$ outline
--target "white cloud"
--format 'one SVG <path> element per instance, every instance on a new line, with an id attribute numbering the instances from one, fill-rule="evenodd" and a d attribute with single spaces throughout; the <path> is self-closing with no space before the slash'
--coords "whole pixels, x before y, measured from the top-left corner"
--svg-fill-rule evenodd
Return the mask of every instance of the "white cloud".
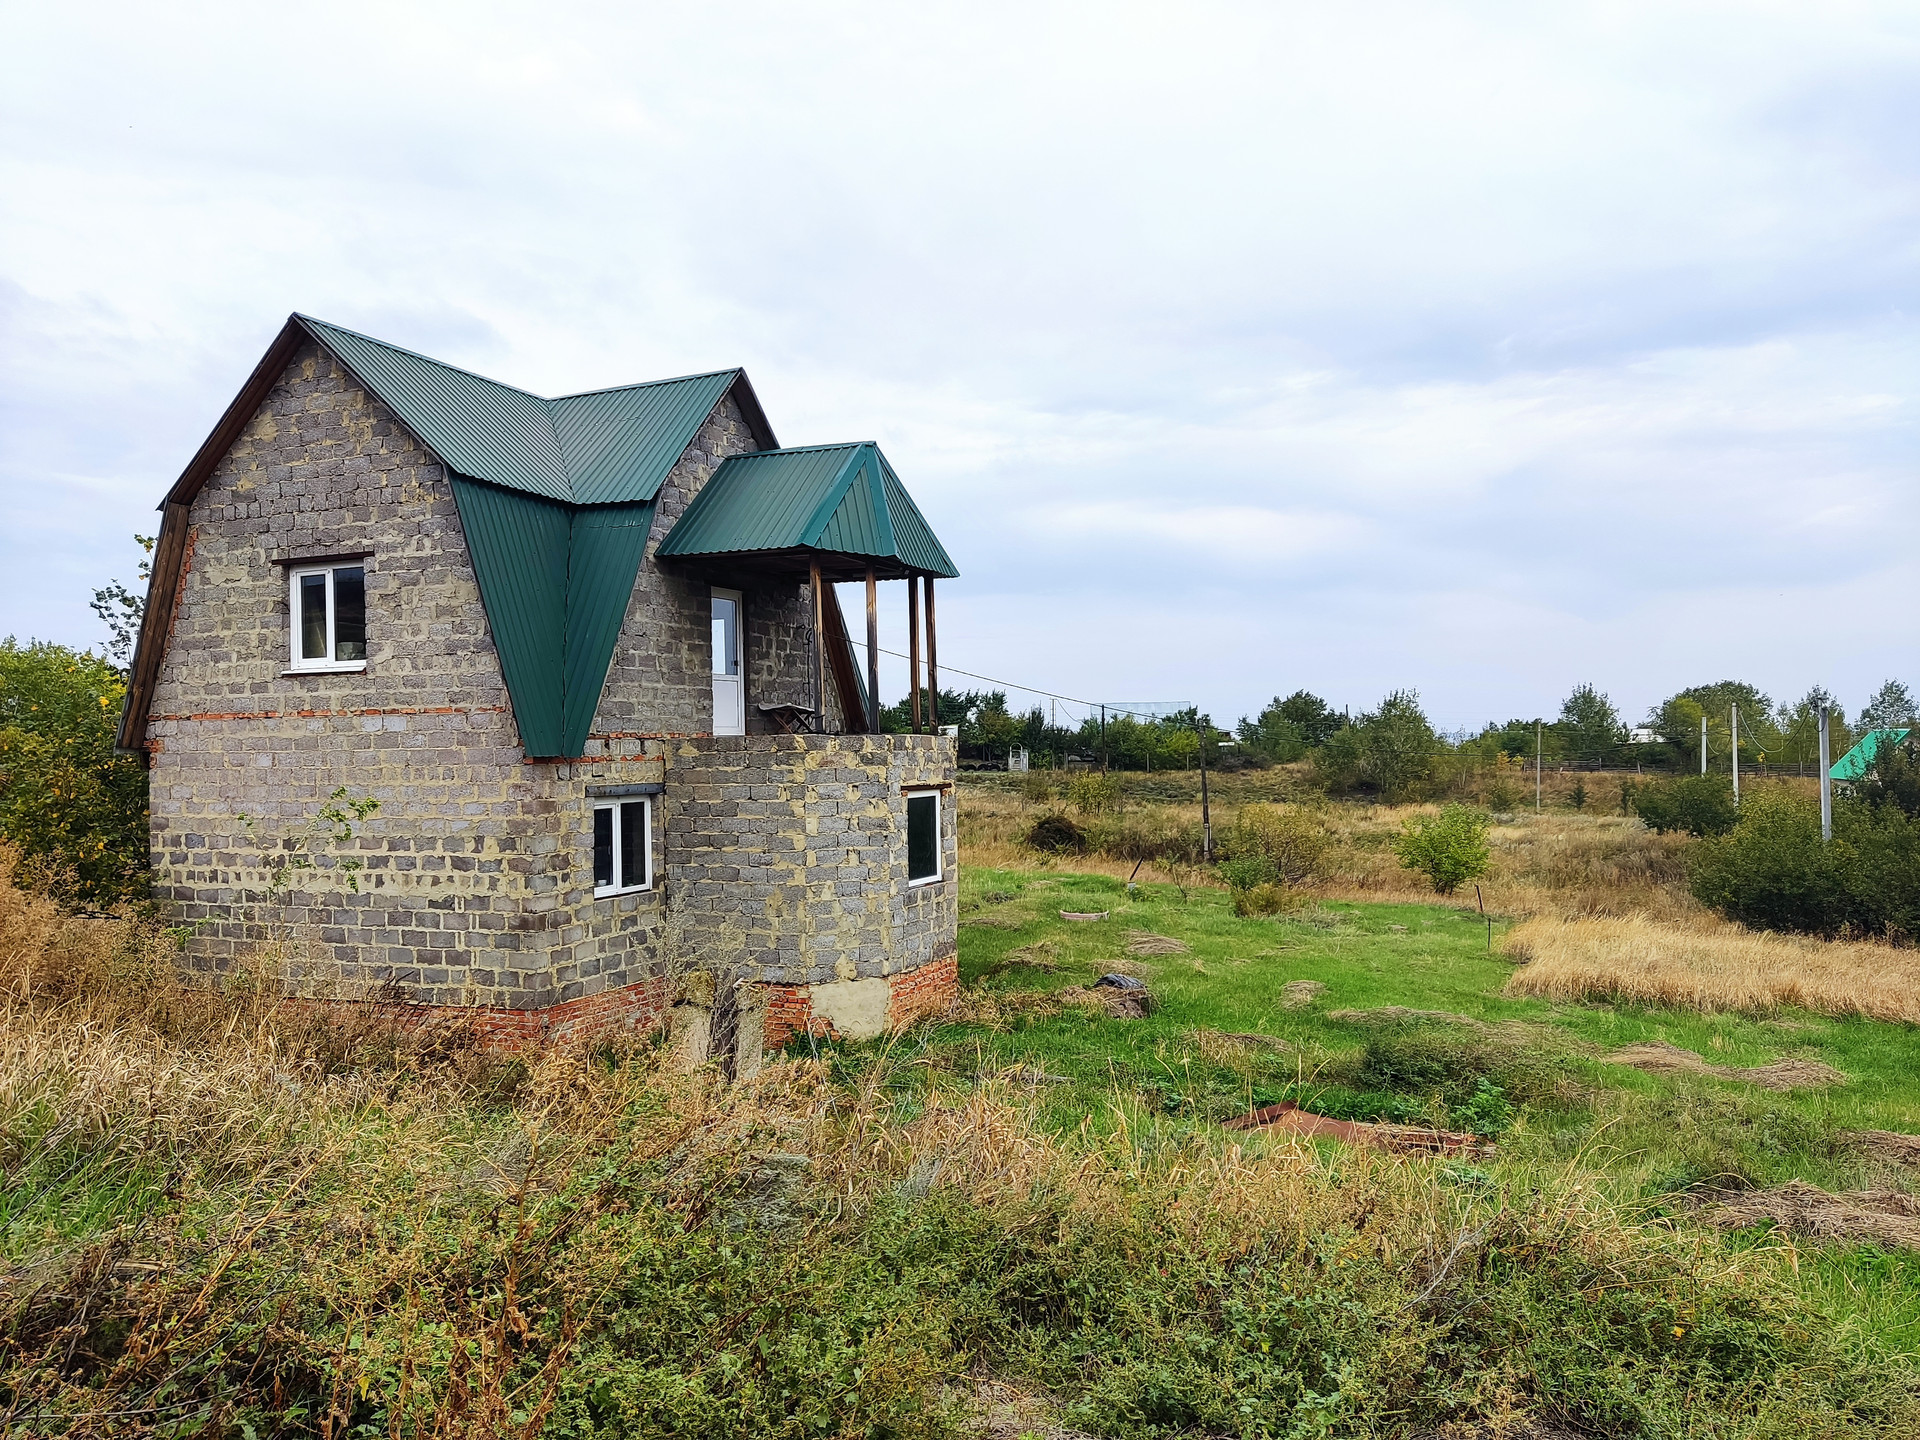
<path id="1" fill-rule="evenodd" d="M 1916 433 L 1920 20 L 1911 7 L 1004 5 L 477 6 L 343 4 L 313 15 L 230 5 L 12 9 L 0 22 L 0 376 L 0 630 L 91 640 L 85 589 L 134 565 L 129 540 L 290 308 L 305 309 L 548 393 L 745 362 L 785 440 L 881 439 L 967 574 L 943 594 L 944 653 L 1081 693 L 1188 696 L 1228 713 L 1303 683 L 1360 705 L 1411 682 L 1454 718 L 1545 709 L 1579 679 L 1635 695 L 1736 671 L 1786 690 L 1816 679 L 1859 690 L 1916 661 L 1897 629 L 1857 624 L 1910 596 L 1920 538 Z"/>

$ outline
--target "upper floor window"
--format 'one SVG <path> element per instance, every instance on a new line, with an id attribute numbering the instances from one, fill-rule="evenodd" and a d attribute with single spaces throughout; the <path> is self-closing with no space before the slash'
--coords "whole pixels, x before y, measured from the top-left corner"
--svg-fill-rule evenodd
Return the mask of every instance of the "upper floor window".
<path id="1" fill-rule="evenodd" d="M 593 812 L 594 893 L 597 897 L 650 889 L 651 805 L 647 799 L 630 799 L 595 805 Z"/>
<path id="2" fill-rule="evenodd" d="M 361 563 L 294 568 L 290 573 L 291 668 L 298 670 L 361 670 L 366 664 L 365 570 Z"/>
<path id="3" fill-rule="evenodd" d="M 907 821 L 907 862 L 909 883 L 914 886 L 936 882 L 943 878 L 940 814 L 940 793 L 936 790 L 909 792 L 906 797 Z"/>

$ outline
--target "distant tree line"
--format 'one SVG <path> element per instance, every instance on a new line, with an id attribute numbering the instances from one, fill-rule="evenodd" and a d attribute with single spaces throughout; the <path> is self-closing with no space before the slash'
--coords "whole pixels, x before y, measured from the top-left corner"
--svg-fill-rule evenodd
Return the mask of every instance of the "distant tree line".
<path id="1" fill-rule="evenodd" d="M 1096 711 L 1071 726 L 1049 723 L 1045 708 L 1014 711 L 1004 690 L 940 690 L 940 720 L 958 727 L 962 760 L 998 765 L 1014 750 L 1026 750 L 1033 766 L 1057 768 L 1077 761 L 1122 770 L 1192 769 L 1204 753 L 1209 766 L 1230 769 L 1308 761 L 1329 791 L 1405 799 L 1439 774 L 1462 765 L 1541 764 L 1551 768 L 1631 768 L 1645 772 L 1688 773 L 1699 769 L 1703 719 L 1709 773 L 1730 771 L 1736 708 L 1740 765 L 1748 772 L 1816 774 L 1818 759 L 1818 706 L 1829 705 L 1831 757 L 1838 760 L 1866 730 L 1908 725 L 1920 711 L 1908 686 L 1895 679 L 1882 684 L 1851 723 L 1844 708 L 1819 686 L 1794 701 L 1777 703 L 1752 684 L 1729 680 L 1684 689 L 1657 705 L 1638 727 L 1630 727 L 1608 696 L 1591 683 L 1575 687 L 1552 719 L 1492 721 L 1473 734 L 1442 735 L 1425 714 L 1415 690 L 1394 690 L 1369 711 L 1348 715 L 1305 689 L 1275 700 L 1229 730 L 1196 709 L 1155 717 Z M 911 728 L 906 699 L 883 711 L 883 729 L 897 733 Z M 923 691 L 923 724 L 932 714 Z"/>

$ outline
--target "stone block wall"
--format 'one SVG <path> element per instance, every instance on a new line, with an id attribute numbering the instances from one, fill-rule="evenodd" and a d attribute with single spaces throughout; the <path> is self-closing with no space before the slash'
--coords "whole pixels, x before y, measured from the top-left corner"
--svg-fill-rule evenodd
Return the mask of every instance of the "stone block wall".
<path id="1" fill-rule="evenodd" d="M 950 738 L 926 735 L 715 737 L 677 742 L 670 748 L 667 786 L 670 881 L 700 952 L 726 963 L 747 964 L 769 984 L 808 985 L 892 976 L 952 955 L 957 932 L 956 841 L 951 803 L 955 748 Z M 906 790 L 942 787 L 943 880 L 911 887 L 906 880 Z"/>

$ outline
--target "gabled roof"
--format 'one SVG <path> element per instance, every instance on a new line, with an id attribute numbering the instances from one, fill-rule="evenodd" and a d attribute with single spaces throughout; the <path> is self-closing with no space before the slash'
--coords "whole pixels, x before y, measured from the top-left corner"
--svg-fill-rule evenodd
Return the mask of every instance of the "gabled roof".
<path id="1" fill-rule="evenodd" d="M 651 501 L 718 401 L 732 389 L 762 445 L 777 444 L 741 369 L 734 369 L 547 399 L 311 317 L 296 315 L 293 320 L 324 344 L 364 382 L 455 472 L 501 486 L 572 504 L 616 504 Z"/>
<path id="2" fill-rule="evenodd" d="M 659 557 L 684 559 L 825 552 L 874 561 L 876 570 L 889 575 L 916 573 L 953 578 L 958 572 L 876 444 L 863 443 L 764 451 L 727 458 L 687 508 L 658 550 Z"/>
<path id="3" fill-rule="evenodd" d="M 1851 781 L 1859 779 L 1872 768 L 1883 745 L 1898 745 L 1907 739 L 1911 728 L 1882 728 L 1869 731 L 1842 757 L 1830 767 L 1829 778 L 1839 781 Z"/>

